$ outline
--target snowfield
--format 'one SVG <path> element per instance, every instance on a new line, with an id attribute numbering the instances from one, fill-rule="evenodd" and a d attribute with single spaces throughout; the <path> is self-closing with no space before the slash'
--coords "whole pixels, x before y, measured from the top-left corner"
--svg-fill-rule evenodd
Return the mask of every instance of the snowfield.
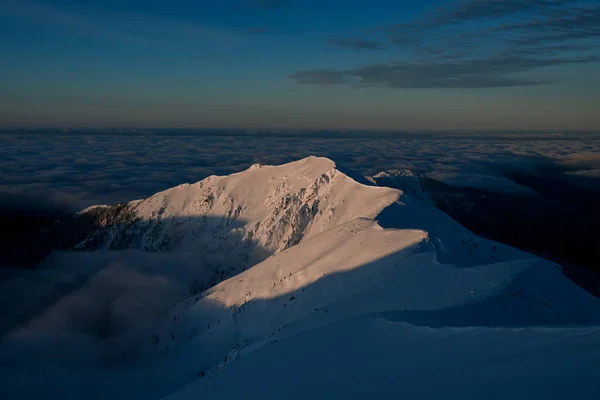
<path id="1" fill-rule="evenodd" d="M 325 158 L 312 157 L 280 166 L 252 166 L 249 170 L 225 177 L 210 177 L 196 184 L 182 185 L 129 204 L 112 220 L 103 214 L 102 223 L 86 232 L 75 248 L 99 255 L 114 250 L 163 253 L 155 257 L 185 257 L 185 264 L 163 261 L 152 267 L 153 286 L 126 287 L 128 303 L 115 301 L 117 310 L 134 303 L 135 317 L 144 304 L 135 303 L 135 291 L 145 289 L 139 301 L 147 301 L 149 291 L 165 298 L 160 312 L 97 343 L 86 338 L 85 345 L 96 348 L 97 363 L 81 365 L 76 357 L 60 364 L 59 371 L 32 366 L 19 349 L 40 350 L 53 345 L 62 332 L 47 333 L 48 322 L 75 317 L 64 313 L 64 304 L 79 304 L 87 292 L 105 293 L 107 287 L 96 269 L 86 283 L 9 330 L 0 343 L 0 394 L 4 398 L 60 397 L 64 398 L 273 399 L 336 398 L 363 399 L 369 396 L 420 398 L 555 398 L 596 399 L 600 390 L 600 301 L 566 279 L 560 266 L 510 247 L 477 237 L 415 193 L 358 183 Z M 174 273 L 185 290 L 164 291 Z M 128 280 L 127 266 L 109 271 Z M 410 173 L 397 173 L 395 179 L 411 179 Z M 83 216 L 106 208 L 82 210 Z M 11 280 L 0 283 L 0 289 L 9 287 Z"/>
<path id="2" fill-rule="evenodd" d="M 167 398 L 173 400 L 207 398 L 244 399 L 362 399 L 371 397 L 421 399 L 502 399 L 561 398 L 596 399 L 600 388 L 597 377 L 598 373 L 600 328 L 522 328 L 518 329 L 496 328 L 455 328 L 449 327 L 434 329 L 393 322 L 378 317 L 365 317 L 330 325 L 268 346 L 200 379 Z"/>

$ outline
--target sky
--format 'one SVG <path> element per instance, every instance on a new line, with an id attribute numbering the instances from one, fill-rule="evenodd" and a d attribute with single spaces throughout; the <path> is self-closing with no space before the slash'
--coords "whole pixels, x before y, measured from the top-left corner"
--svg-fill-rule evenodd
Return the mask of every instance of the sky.
<path id="1" fill-rule="evenodd" d="M 600 131 L 600 0 L 404 0 L 262 0 L 180 1 L 174 2 L 131 0 L 5 0 L 0 3 L 0 45 L 3 52 L 0 63 L 0 126 L 85 127 L 332 129 L 493 131 L 498 130 Z"/>

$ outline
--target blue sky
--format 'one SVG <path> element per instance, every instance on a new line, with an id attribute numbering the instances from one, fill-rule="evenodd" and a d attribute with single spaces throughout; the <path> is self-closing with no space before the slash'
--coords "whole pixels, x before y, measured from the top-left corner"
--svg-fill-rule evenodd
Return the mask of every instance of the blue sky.
<path id="1" fill-rule="evenodd" d="M 8 0 L 0 3 L 0 45 L 4 52 L 0 66 L 3 83 L 0 87 L 0 126 L 147 127 L 450 130 L 600 130 L 600 0 L 501 0 L 415 1 L 301 0 L 143 1 Z"/>

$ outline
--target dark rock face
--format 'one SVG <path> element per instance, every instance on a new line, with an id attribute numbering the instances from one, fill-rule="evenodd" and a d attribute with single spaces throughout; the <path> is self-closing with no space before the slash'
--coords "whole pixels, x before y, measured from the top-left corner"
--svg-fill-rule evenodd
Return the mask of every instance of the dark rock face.
<path id="1" fill-rule="evenodd" d="M 109 207 L 95 207 L 85 212 L 67 215 L 42 215 L 30 213 L 11 213 L 0 216 L 3 227 L 0 248 L 0 265 L 5 265 L 21 267 L 29 267 L 34 266 L 40 262 L 53 250 L 77 250 L 88 251 L 95 250 L 106 244 L 108 236 L 114 232 L 123 232 L 124 237 L 111 241 L 121 246 L 112 244 L 115 250 L 127 248 L 128 241 L 126 229 L 112 229 L 118 226 L 125 226 L 135 223 L 135 217 L 128 204 L 117 204 Z"/>
<path id="2" fill-rule="evenodd" d="M 95 250 L 106 244 L 108 235 L 113 231 L 113 228 L 120 226 L 126 226 L 135 222 L 135 217 L 130 208 L 127 204 L 118 204 L 108 207 L 96 207 L 83 213 L 71 215 L 56 221 L 50 226 L 43 230 L 41 234 L 46 236 L 47 240 L 51 243 L 54 249 L 65 250 L 69 249 L 88 250 Z M 115 250 L 123 249 L 127 247 L 115 248 Z"/>
<path id="3" fill-rule="evenodd" d="M 600 272 L 600 254 L 595 248 L 597 244 L 597 233 L 600 228 L 600 207 L 593 209 L 588 199 L 579 197 L 577 193 L 568 197 L 563 193 L 560 197 L 566 197 L 568 201 L 537 193 L 529 194 L 520 194 L 492 193 L 468 188 L 443 186 L 426 179 L 422 182 L 435 205 L 470 230 L 482 236 L 523 249 L 560 262 L 567 265 L 576 265 Z M 573 205 L 569 202 L 583 203 L 585 207 Z"/>

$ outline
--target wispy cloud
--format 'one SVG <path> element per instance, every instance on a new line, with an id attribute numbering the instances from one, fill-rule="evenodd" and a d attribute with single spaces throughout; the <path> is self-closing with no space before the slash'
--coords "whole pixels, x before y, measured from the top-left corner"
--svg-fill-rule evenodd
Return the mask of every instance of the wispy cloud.
<path id="1" fill-rule="evenodd" d="M 596 52 L 600 44 L 600 4 L 594 1 L 574 0 L 462 0 L 446 3 L 410 21 L 378 28 L 378 32 L 386 37 L 391 44 L 390 50 L 402 50 L 402 60 L 385 64 L 375 63 L 345 70 L 326 69 L 299 71 L 289 76 L 300 83 L 321 85 L 348 84 L 356 87 L 377 86 L 396 88 L 469 88 L 521 86 L 547 84 L 552 81 L 531 77 L 541 68 L 571 64 L 591 63 L 600 61 Z M 372 49 L 384 50 L 385 44 L 353 38 L 336 41 L 339 46 L 359 50 Z"/>
<path id="2" fill-rule="evenodd" d="M 341 71 L 322 69 L 317 70 L 309 70 L 299 71 L 292 74 L 289 77 L 299 83 L 324 86 L 345 84 L 352 81 L 348 79 L 351 75 L 351 73 Z"/>
<path id="3" fill-rule="evenodd" d="M 592 6 L 584 6 L 547 13 L 542 17 L 532 21 L 519 21 L 502 25 L 498 30 L 507 30 L 514 33 L 517 37 L 516 44 L 525 45 L 529 45 L 541 43 L 546 44 L 550 44 L 558 42 L 563 43 L 572 43 L 572 41 L 597 39 L 600 39 L 600 5 Z M 570 44 L 561 44 L 566 48 Z"/>
<path id="4" fill-rule="evenodd" d="M 432 12 L 425 15 L 418 23 L 429 27 L 456 24 L 460 24 L 476 20 L 487 19 L 495 19 L 505 17 L 513 17 L 520 14 L 527 14 L 545 12 L 567 5 L 576 3 L 580 0 L 470 0 L 462 0 L 449 3 L 442 6 Z"/>
<path id="5" fill-rule="evenodd" d="M 516 77 L 512 74 L 530 72 L 538 68 L 568 64 L 598 62 L 600 58 L 592 56 L 587 57 L 540 59 L 530 59 L 525 57 L 491 58 L 463 61 L 433 62 L 414 63 L 406 62 L 396 62 L 384 64 L 372 64 L 345 71 L 331 70 L 317 70 L 299 71 L 289 76 L 300 83 L 328 86 L 329 85 L 350 84 L 355 87 L 364 87 L 369 86 L 395 88 L 480 88 L 525 86 L 547 84 L 552 82 L 530 78 Z"/>
<path id="6" fill-rule="evenodd" d="M 358 38 L 350 38 L 348 39 L 342 39 L 333 41 L 332 43 L 337 46 L 354 50 L 384 50 L 386 47 L 384 43 L 369 40 Z"/>
<path id="7" fill-rule="evenodd" d="M 582 50 L 582 40 L 587 42 L 600 39 L 600 4 L 579 0 L 492 0 L 488 1 L 470 0 L 462 0 L 445 6 L 426 14 L 419 19 L 396 25 L 384 27 L 383 31 L 394 45 L 413 51 L 420 56 L 434 56 L 442 54 L 448 57 L 462 58 L 513 52 L 528 47 L 536 47 L 538 55 L 545 53 L 550 56 L 575 50 Z"/>

